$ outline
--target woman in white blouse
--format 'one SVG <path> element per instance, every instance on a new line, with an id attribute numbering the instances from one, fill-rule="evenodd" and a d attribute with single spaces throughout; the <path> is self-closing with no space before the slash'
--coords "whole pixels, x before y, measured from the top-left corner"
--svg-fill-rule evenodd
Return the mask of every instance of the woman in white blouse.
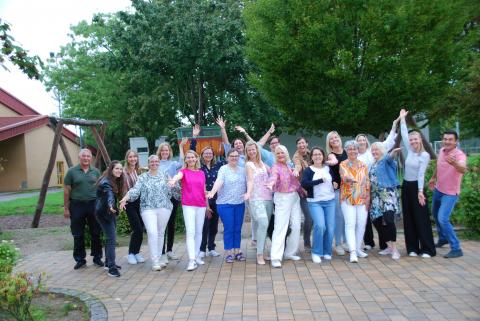
<path id="1" fill-rule="evenodd" d="M 403 109 L 400 112 L 402 140 L 408 152 L 405 162 L 404 180 L 402 186 L 402 202 L 404 229 L 407 252 L 409 256 L 416 256 L 420 255 L 424 258 L 428 258 L 436 255 L 432 231 L 426 197 L 423 192 L 424 188 L 425 172 L 428 166 L 430 160 L 430 156 L 425 150 L 422 141 L 422 137 L 418 131 L 412 131 L 408 134 L 405 118 L 408 112 Z"/>

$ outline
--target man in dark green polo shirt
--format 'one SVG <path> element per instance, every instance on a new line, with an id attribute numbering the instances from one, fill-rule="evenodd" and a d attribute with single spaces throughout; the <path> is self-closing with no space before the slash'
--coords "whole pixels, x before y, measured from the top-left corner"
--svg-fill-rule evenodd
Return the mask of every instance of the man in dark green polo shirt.
<path id="1" fill-rule="evenodd" d="M 75 270 L 80 268 L 86 266 L 86 256 L 84 236 L 85 230 L 85 225 L 88 224 L 91 235 L 91 256 L 93 256 L 93 263 L 97 266 L 103 267 L 102 256 L 102 247 L 100 237 L 101 229 L 94 215 L 95 202 L 96 196 L 96 183 L 100 175 L 99 170 L 91 166 L 92 154 L 90 150 L 86 149 L 81 149 L 79 155 L 79 164 L 69 169 L 64 179 L 64 218 L 70 218 L 71 224 L 71 230 L 74 240 L 74 245 L 73 256 L 76 262 L 74 268 Z"/>

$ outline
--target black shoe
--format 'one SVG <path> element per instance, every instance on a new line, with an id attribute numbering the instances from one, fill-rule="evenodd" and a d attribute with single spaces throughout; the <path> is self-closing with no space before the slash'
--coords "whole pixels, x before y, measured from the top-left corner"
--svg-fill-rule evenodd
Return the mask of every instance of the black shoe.
<path id="1" fill-rule="evenodd" d="M 116 277 L 120 277 L 120 274 L 117 268 L 113 267 L 111 268 L 109 268 L 108 273 L 109 276 Z"/>
<path id="2" fill-rule="evenodd" d="M 109 270 L 109 266 L 108 268 L 107 263 L 105 263 L 104 269 L 107 270 Z M 115 265 L 116 269 L 120 270 L 121 268 L 121 266 L 117 265 Z"/>
<path id="3" fill-rule="evenodd" d="M 101 258 L 94 258 L 93 261 L 94 265 L 98 267 L 104 267 L 105 265 L 103 261 L 102 262 Z"/>
<path id="4" fill-rule="evenodd" d="M 443 246 L 448 244 L 448 241 L 442 240 L 438 240 L 438 241 L 435 245 L 436 248 L 440 248 L 443 247 Z"/>
<path id="5" fill-rule="evenodd" d="M 74 269 L 75 270 L 77 270 L 83 267 L 86 267 L 86 261 L 82 260 L 83 261 L 79 261 L 75 264 Z"/>
<path id="6" fill-rule="evenodd" d="M 452 250 L 446 254 L 445 253 L 444 258 L 455 258 L 462 257 L 463 255 L 463 253 L 461 249 L 457 250 Z"/>

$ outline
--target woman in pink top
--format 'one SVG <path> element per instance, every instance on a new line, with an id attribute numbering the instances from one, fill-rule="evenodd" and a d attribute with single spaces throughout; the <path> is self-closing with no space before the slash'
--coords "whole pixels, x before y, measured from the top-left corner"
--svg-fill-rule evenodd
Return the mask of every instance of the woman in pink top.
<path id="1" fill-rule="evenodd" d="M 265 243 L 269 221 L 273 211 L 272 192 L 267 186 L 269 178 L 269 167 L 263 163 L 260 157 L 260 151 L 257 143 L 253 141 L 249 141 L 246 145 L 246 160 L 247 192 L 245 195 L 245 200 L 249 200 L 249 207 L 252 220 L 252 225 L 255 220 L 256 224 L 255 234 L 257 241 L 257 264 L 264 265 L 265 261 L 263 256 Z"/>
<path id="2" fill-rule="evenodd" d="M 195 270 L 198 264 L 204 264 L 204 261 L 199 257 L 200 247 L 202 236 L 203 225 L 206 211 L 208 204 L 206 200 L 205 183 L 206 180 L 204 172 L 200 168 L 200 164 L 199 157 L 196 152 L 191 150 L 186 153 L 184 166 L 170 181 L 170 185 L 174 186 L 176 182 L 181 180 L 182 186 L 182 207 L 186 231 L 186 244 L 189 257 L 189 263 L 187 269 L 189 271 Z"/>
<path id="3" fill-rule="evenodd" d="M 271 258 L 272 267 L 279 268 L 281 265 L 282 258 L 289 260 L 300 260 L 299 256 L 295 255 L 298 249 L 299 244 L 301 217 L 300 199 L 297 190 L 301 187 L 298 179 L 294 174 L 292 169 L 287 165 L 290 161 L 289 153 L 285 146 L 280 145 L 275 148 L 275 157 L 276 161 L 271 170 L 271 176 L 267 186 L 274 191 L 275 216 L 274 229 L 272 237 Z M 290 222 L 291 233 L 287 239 L 285 247 L 285 239 L 289 225 Z"/>

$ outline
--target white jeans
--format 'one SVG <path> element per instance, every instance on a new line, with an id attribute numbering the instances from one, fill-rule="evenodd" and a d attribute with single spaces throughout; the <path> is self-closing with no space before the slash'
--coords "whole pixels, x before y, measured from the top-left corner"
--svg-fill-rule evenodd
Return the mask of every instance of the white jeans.
<path id="1" fill-rule="evenodd" d="M 154 263 L 159 261 L 163 247 L 165 231 L 169 219 L 171 214 L 171 210 L 164 208 L 158 208 L 156 209 L 150 209 L 144 210 L 141 214 L 142 219 L 146 228 L 148 237 L 148 244 L 151 258 Z"/>
<path id="2" fill-rule="evenodd" d="M 204 225 L 206 207 L 201 207 L 182 205 L 183 215 L 185 224 L 186 232 L 186 243 L 188 254 L 190 260 L 194 260 L 198 256 L 202 239 L 203 223 Z"/>
<path id="3" fill-rule="evenodd" d="M 276 192 L 273 199 L 275 206 L 275 216 L 274 229 L 272 237 L 271 256 L 271 260 L 282 260 L 285 251 L 285 256 L 295 255 L 298 250 L 300 237 L 301 215 L 300 199 L 297 192 L 285 193 Z M 286 242 L 286 247 L 285 244 L 285 239 L 289 225 L 290 224 L 291 232 Z"/>
<path id="4" fill-rule="evenodd" d="M 344 217 L 345 223 L 345 230 L 346 240 L 350 251 L 359 251 L 362 244 L 364 234 L 368 215 L 365 205 L 351 205 L 345 201 L 341 201 L 341 206 Z"/>

